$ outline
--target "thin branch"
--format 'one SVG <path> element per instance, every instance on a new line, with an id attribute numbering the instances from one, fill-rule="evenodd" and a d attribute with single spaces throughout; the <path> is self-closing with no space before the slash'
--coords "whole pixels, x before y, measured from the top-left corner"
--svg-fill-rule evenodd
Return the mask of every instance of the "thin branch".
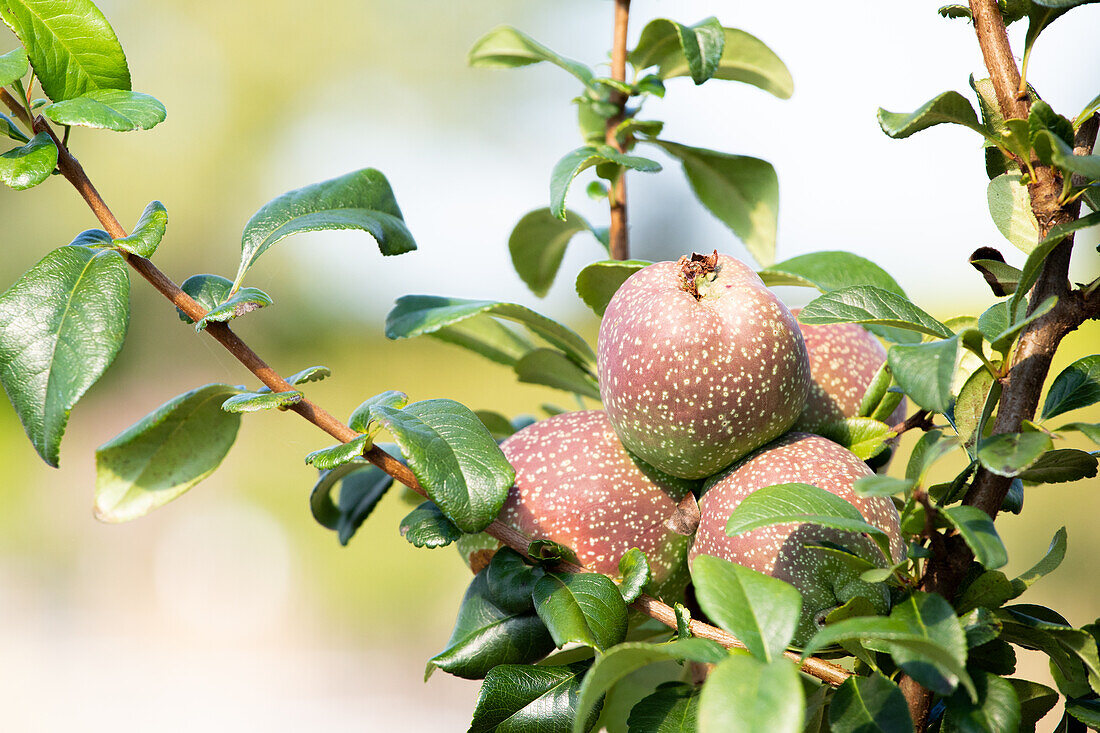
<path id="1" fill-rule="evenodd" d="M 9 109 L 17 119 L 29 128 L 33 126 L 27 111 L 23 104 L 9 93 L 8 89 L 0 88 L 0 99 Z"/>
<path id="2" fill-rule="evenodd" d="M 624 260 L 629 258 L 629 242 L 626 195 L 626 173 L 625 168 L 611 185 L 609 192 L 610 215 L 609 238 L 609 251 L 612 259 Z M 611 78 L 624 83 L 626 78 L 627 34 L 630 0 L 615 0 L 615 19 L 611 69 Z M 616 136 L 616 128 L 624 120 L 627 96 L 619 90 L 612 90 L 609 101 L 618 107 L 618 113 L 607 120 L 605 131 L 605 139 L 607 144 L 623 153 L 623 147 Z"/>
<path id="3" fill-rule="evenodd" d="M 34 129 L 49 133 L 58 147 L 58 166 L 62 174 L 76 189 L 108 233 L 115 238 L 126 237 L 126 232 L 86 175 L 81 165 L 61 142 L 47 122 L 40 116 L 35 119 Z M 205 331 L 220 343 L 265 385 L 275 392 L 292 391 L 293 387 L 267 364 L 224 323 L 214 322 Z M 207 312 L 148 259 L 133 254 L 123 253 L 128 263 L 174 305 L 196 322 Z M 289 408 L 341 442 L 349 442 L 360 435 L 319 406 L 305 398 Z M 409 468 L 377 446 L 372 446 L 363 454 L 366 459 L 395 479 L 427 499 L 427 493 Z M 851 674 L 846 670 L 816 657 L 799 662 L 797 655 L 788 652 L 789 657 L 800 664 L 804 672 L 835 686 L 840 685 Z M 511 526 L 494 520 L 484 531 L 507 546 L 525 555 L 531 539 Z M 675 612 L 668 604 L 642 594 L 632 605 L 637 609 L 674 629 L 677 627 Z M 744 647 L 734 637 L 720 629 L 694 620 L 691 626 L 692 634 L 717 641 L 727 647 Z M 589 572 L 584 567 L 568 563 L 560 563 L 561 569 L 573 572 Z"/>

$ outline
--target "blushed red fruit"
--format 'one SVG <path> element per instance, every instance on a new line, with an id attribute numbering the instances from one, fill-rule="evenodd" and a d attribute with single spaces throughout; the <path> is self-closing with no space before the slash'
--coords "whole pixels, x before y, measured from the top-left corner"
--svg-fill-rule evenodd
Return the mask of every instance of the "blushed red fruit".
<path id="1" fill-rule="evenodd" d="M 582 565 L 596 572 L 617 576 L 620 557 L 635 546 L 646 554 L 652 570 L 652 586 L 656 589 L 682 568 L 694 528 L 694 498 L 687 499 L 699 483 L 668 476 L 630 455 L 621 444 L 603 411 L 591 410 L 558 415 L 523 428 L 500 444 L 504 453 L 516 472 L 516 480 L 497 518 L 533 539 L 548 539 L 573 549 Z M 684 512 L 679 503 L 687 500 L 689 526 L 683 526 Z M 471 558 L 473 565 L 487 558 Z"/>
<path id="2" fill-rule="evenodd" d="M 599 332 L 598 367 L 601 396 L 610 420 L 623 443 L 641 458 L 666 473 L 687 478 L 701 478 L 714 474 L 741 456 L 786 432 L 802 412 L 809 388 L 810 372 L 805 346 L 793 315 L 750 268 L 732 257 L 717 255 L 657 263 L 635 272 L 617 291 L 605 311 Z"/>
<path id="3" fill-rule="evenodd" d="M 854 493 L 852 485 L 859 478 L 873 474 L 863 461 L 840 445 L 816 435 L 792 432 L 756 451 L 708 482 L 700 502 L 701 520 L 688 561 L 701 554 L 722 558 L 789 582 L 803 593 L 803 609 L 795 644 L 806 643 L 828 612 L 857 596 L 866 597 L 880 614 L 889 609 L 889 595 L 884 585 L 862 582 L 859 571 L 834 553 L 808 547 L 804 544 L 837 543 L 880 567 L 886 563 L 875 543 L 864 535 L 841 531 L 810 524 L 786 524 L 760 528 L 732 538 L 724 532 L 729 516 L 745 497 L 761 488 L 784 483 L 807 483 L 828 491 L 852 503 L 869 523 L 883 530 L 890 539 L 890 550 L 896 562 L 905 556 L 897 512 L 889 497 L 862 497 Z"/>
<path id="4" fill-rule="evenodd" d="M 792 429 L 808 432 L 817 433 L 830 423 L 857 416 L 863 396 L 878 370 L 886 359 L 886 350 L 875 336 L 859 325 L 844 323 L 820 325 L 799 324 L 808 353 L 812 382 L 805 408 Z M 906 407 L 904 399 L 885 422 L 892 426 L 904 421 Z M 797 317 L 799 309 L 793 309 L 791 313 Z"/>

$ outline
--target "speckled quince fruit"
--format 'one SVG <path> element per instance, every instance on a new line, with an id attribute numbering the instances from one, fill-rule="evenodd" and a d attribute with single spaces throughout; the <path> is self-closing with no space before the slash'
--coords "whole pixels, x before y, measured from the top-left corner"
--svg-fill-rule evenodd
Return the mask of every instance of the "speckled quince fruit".
<path id="1" fill-rule="evenodd" d="M 802 336 L 793 315 L 750 268 L 734 258 L 716 253 L 649 265 L 633 274 L 617 291 L 606 309 L 599 332 L 598 369 L 601 395 L 610 421 L 625 446 L 644 460 L 670 475 L 699 479 L 714 474 L 743 455 L 788 431 L 802 412 L 810 385 L 810 368 Z"/>
<path id="2" fill-rule="evenodd" d="M 793 643 L 803 645 L 823 623 L 827 613 L 858 596 L 865 597 L 879 614 L 888 612 L 891 597 L 885 585 L 861 581 L 860 570 L 833 553 L 805 545 L 838 544 L 879 567 L 886 564 L 881 552 L 868 536 L 807 524 L 783 524 L 760 528 L 731 538 L 724 532 L 729 516 L 745 497 L 761 488 L 783 483 L 805 483 L 824 489 L 852 503 L 869 523 L 883 530 L 890 539 L 890 549 L 895 562 L 905 556 L 897 512 L 889 497 L 860 497 L 851 488 L 856 479 L 873 474 L 865 463 L 845 448 L 820 436 L 791 432 L 748 456 L 708 482 L 700 502 L 701 520 L 688 562 L 701 554 L 723 558 L 793 584 L 803 595 L 802 617 Z"/>

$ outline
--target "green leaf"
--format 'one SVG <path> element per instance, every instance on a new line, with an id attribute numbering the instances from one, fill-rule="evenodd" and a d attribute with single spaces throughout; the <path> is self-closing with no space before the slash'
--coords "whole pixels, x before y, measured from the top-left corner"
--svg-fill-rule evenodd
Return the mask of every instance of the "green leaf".
<path id="1" fill-rule="evenodd" d="M 239 388 L 222 384 L 210 384 L 175 397 L 96 450 L 96 466 L 95 515 L 104 522 L 123 522 L 138 518 L 175 499 L 212 473 L 224 458 L 235 441 L 241 416 L 222 411 L 221 406 L 226 398 L 239 392 Z"/>
<path id="2" fill-rule="evenodd" d="M 1022 273 L 1019 269 L 1005 263 L 999 252 L 991 248 L 981 248 L 973 253 L 969 260 L 970 264 L 981 273 L 996 297 L 1001 297 L 1013 294 L 1017 289 Z"/>
<path id="3" fill-rule="evenodd" d="M 500 26 L 490 31 L 476 42 L 469 52 L 467 59 L 469 66 L 477 68 L 516 68 L 545 61 L 560 67 L 580 80 L 587 86 L 592 86 L 594 77 L 592 70 L 583 64 L 563 57 L 514 28 L 507 26 Z"/>
<path id="4" fill-rule="evenodd" d="M 258 393 L 246 392 L 232 396 L 223 403 L 222 408 L 225 412 L 236 413 L 246 413 L 272 409 L 285 409 L 301 401 L 305 395 L 299 391 L 291 391 L 274 393 L 270 392 Z"/>
<path id="5" fill-rule="evenodd" d="M 14 82 L 23 78 L 29 69 L 28 57 L 24 48 L 21 47 L 1 55 L 0 56 L 0 87 L 8 86 Z"/>
<path id="6" fill-rule="evenodd" d="M 1033 251 L 1029 254 L 1022 271 L 1021 279 L 1017 289 L 1010 301 L 1010 311 L 1014 319 L 1021 303 L 1026 303 L 1026 297 L 1037 280 L 1043 264 L 1045 260 L 1058 244 L 1078 231 L 1100 224 L 1100 211 L 1071 222 L 1055 225 Z"/>
<path id="7" fill-rule="evenodd" d="M 515 477 L 515 473 L 490 433 L 472 411 L 457 402 L 445 398 L 414 403 L 400 410 L 382 405 L 372 408 L 371 413 L 393 436 L 408 462 L 409 467 L 432 501 L 464 532 L 473 533 L 482 531 L 497 517 Z"/>
<path id="8" fill-rule="evenodd" d="M 126 237 L 113 240 L 114 245 L 130 253 L 147 258 L 152 257 L 159 245 L 165 233 L 168 221 L 168 216 L 165 206 L 159 201 L 153 201 L 145 207 L 131 234 Z"/>
<path id="9" fill-rule="evenodd" d="M 129 283 L 127 266 L 118 252 L 67 246 L 51 251 L 0 297 L 0 379 L 32 444 L 47 464 L 57 467 L 61 439 L 73 406 L 107 369 L 123 345 L 129 322 Z"/>
<path id="10" fill-rule="evenodd" d="M 882 453 L 888 446 L 888 441 L 896 436 L 892 428 L 884 423 L 867 417 L 855 417 L 829 423 L 818 430 L 818 434 L 843 446 L 863 460 L 867 460 Z"/>
<path id="11" fill-rule="evenodd" d="M 1007 354 L 1011 348 L 1020 332 L 1030 324 L 1051 310 L 1057 304 L 1057 296 L 1051 296 L 1033 309 L 1024 317 L 1011 324 L 1003 323 L 1003 330 L 991 332 L 987 334 L 986 329 L 993 324 L 988 322 L 984 323 L 979 318 L 979 329 L 989 342 L 992 348 L 1002 354 Z M 1003 314 L 1006 322 L 1009 314 L 1009 305 L 1008 301 L 1002 301 L 984 313 L 983 318 L 986 314 L 993 313 Z"/>
<path id="12" fill-rule="evenodd" d="M 974 456 L 974 448 L 980 438 L 979 427 L 984 425 L 992 411 L 992 407 L 1000 397 L 1001 385 L 983 364 L 970 376 L 961 388 L 953 409 L 953 424 L 962 443 L 969 455 Z"/>
<path id="13" fill-rule="evenodd" d="M 628 59 L 637 70 L 658 65 L 660 78 L 664 79 L 677 74 L 671 73 L 684 66 L 697 86 L 714 76 L 723 53 L 725 42 L 724 30 L 716 18 L 711 17 L 689 27 L 667 19 L 656 19 L 648 23 L 643 31 L 636 48 L 629 54 Z"/>
<path id="14" fill-rule="evenodd" d="M 1026 433 L 1007 433 L 995 435 L 980 441 L 978 445 L 977 458 L 986 469 L 999 476 L 1015 476 L 1035 463 L 1041 456 L 1052 448 L 1052 441 L 1045 433 L 1030 432 Z"/>
<path id="15" fill-rule="evenodd" d="M 58 153 L 56 146 L 48 133 L 43 132 L 38 134 L 23 146 L 11 149 L 0 155 L 0 181 L 16 190 L 23 190 L 36 186 L 48 178 L 56 166 Z"/>
<path id="16" fill-rule="evenodd" d="M 800 255 L 763 269 L 758 273 L 767 286 L 776 286 L 780 285 L 814 287 L 824 293 L 856 285 L 868 285 L 904 296 L 904 291 L 892 276 L 873 262 L 852 253 L 841 251 L 825 251 Z"/>
<path id="17" fill-rule="evenodd" d="M 627 720 L 628 733 L 696 733 L 698 722 L 699 688 L 693 685 L 680 682 L 666 682 L 658 686 L 655 691 L 634 705 Z"/>
<path id="18" fill-rule="evenodd" d="M 787 583 L 725 560 L 705 555 L 699 555 L 694 558 L 691 570 L 697 598 L 701 608 L 716 623 L 742 641 L 754 656 L 764 661 L 779 659 L 795 633 L 801 613 L 802 598 L 799 592 Z"/>
<path id="19" fill-rule="evenodd" d="M 577 294 L 598 316 L 602 317 L 613 295 L 632 274 L 653 263 L 643 260 L 606 260 L 592 263 L 583 268 L 578 275 L 575 286 Z"/>
<path id="20" fill-rule="evenodd" d="M 227 299 L 232 288 L 232 282 L 228 279 L 221 276 L 210 274 L 198 274 L 187 278 L 181 285 L 181 289 L 190 296 L 206 311 L 212 310 Z M 195 323 L 182 311 L 177 308 L 177 316 L 186 323 Z M 107 239 L 111 241 L 108 234 Z M 89 230 L 94 232 L 99 230 Z"/>
<path id="21" fill-rule="evenodd" d="M 995 618 L 990 610 L 984 607 L 979 607 L 960 617 L 960 624 L 962 622 L 968 648 L 973 649 L 994 640 L 999 635 L 1002 624 Z"/>
<path id="22" fill-rule="evenodd" d="M 545 385 L 595 399 L 601 399 L 597 379 L 586 370 L 582 368 L 562 352 L 553 349 L 539 348 L 533 350 L 518 361 L 514 368 L 520 382 Z"/>
<path id="23" fill-rule="evenodd" d="M 960 690 L 946 700 L 946 708 L 942 729 L 943 733 L 983 733 L 987 731 L 1019 731 L 1021 719 L 1020 704 L 1012 684 L 999 676 L 980 670 L 974 672 L 973 678 L 978 694 L 978 701 L 974 702 Z"/>
<path id="24" fill-rule="evenodd" d="M 80 96 L 53 103 L 42 108 L 41 113 L 46 117 L 61 125 L 80 126 L 123 132 L 151 129 L 166 119 L 166 109 L 162 103 L 150 95 L 119 89 L 92 89 Z"/>
<path id="25" fill-rule="evenodd" d="M 753 157 L 735 155 L 663 141 L 651 141 L 682 161 L 684 172 L 696 196 L 705 207 L 738 237 L 755 260 L 762 265 L 770 265 L 774 260 L 778 211 L 778 180 L 774 169 L 770 163 Z"/>
<path id="26" fill-rule="evenodd" d="M 959 338 L 953 337 L 943 340 L 911 345 L 894 344 L 888 351 L 887 362 L 899 385 L 908 396 L 921 407 L 939 413 L 944 413 L 950 408 L 952 398 L 951 389 Z"/>
<path id="27" fill-rule="evenodd" d="M 1088 406 L 1100 401 L 1100 355 L 1090 355 L 1077 360 L 1058 374 L 1048 391 L 1043 407 L 1042 416 L 1044 420 L 1072 410 Z"/>
<path id="28" fill-rule="evenodd" d="M 93 249 L 114 248 L 114 241 L 106 231 L 99 229 L 90 229 L 80 232 L 69 244 L 69 246 L 87 247 Z"/>
<path id="29" fill-rule="evenodd" d="M 305 458 L 305 463 L 323 471 L 334 469 L 362 458 L 364 452 L 371 444 L 370 436 L 362 435 L 346 443 L 340 443 L 308 453 Z"/>
<path id="30" fill-rule="evenodd" d="M 519 323 L 567 354 L 580 364 L 595 364 L 595 355 L 584 339 L 570 329 L 521 305 L 481 300 L 470 300 L 423 295 L 409 295 L 399 298 L 386 319 L 386 336 L 391 339 L 407 338 L 433 333 L 441 329 L 483 314 Z"/>
<path id="31" fill-rule="evenodd" d="M 1022 480 L 1033 484 L 1070 482 L 1097 476 L 1098 458 L 1087 452 L 1074 449 L 1058 449 L 1046 452 L 1029 468 L 1017 475 Z"/>
<path id="32" fill-rule="evenodd" d="M 196 331 L 203 331 L 211 322 L 226 322 L 273 304 L 271 297 L 262 290 L 252 287 L 245 287 L 237 290 L 230 295 L 228 299 L 209 310 L 195 325 Z"/>
<path id="33" fill-rule="evenodd" d="M 323 381 L 327 377 L 331 376 L 331 371 L 328 367 L 322 366 L 312 366 L 295 373 L 287 377 L 286 380 L 289 384 L 294 385 Z M 257 390 L 258 393 L 270 392 L 270 388 L 262 387 Z"/>
<path id="34" fill-rule="evenodd" d="M 13 31 L 27 50 L 31 64 L 45 93 L 54 101 L 70 99 L 97 89 L 130 90 L 131 84 L 130 75 L 124 53 L 112 28 L 104 16 L 90 0 L 0 0 L 0 17 Z"/>
<path id="35" fill-rule="evenodd" d="M 857 479 L 853 485 L 853 491 L 860 496 L 891 496 L 906 493 L 914 487 L 915 483 L 912 479 L 902 479 L 877 474 Z"/>
<path id="36" fill-rule="evenodd" d="M 620 558 L 618 566 L 621 579 L 619 587 L 623 600 L 627 603 L 633 602 L 641 593 L 645 585 L 649 582 L 651 575 L 649 562 L 644 552 L 637 548 L 631 548 Z"/>
<path id="37" fill-rule="evenodd" d="M 1094 443 L 1100 445 L 1100 424 L 1095 424 L 1080 422 L 1076 422 L 1066 424 L 1058 428 L 1056 432 L 1071 431 L 1078 431 Z"/>
<path id="38" fill-rule="evenodd" d="M 410 543 L 419 548 L 433 548 L 446 546 L 461 537 L 463 533 L 451 523 L 431 501 L 425 501 L 418 506 L 401 520 L 399 528 L 401 535 Z"/>
<path id="39" fill-rule="evenodd" d="M 726 535 L 735 536 L 760 528 L 780 524 L 792 524 L 808 523 L 849 532 L 868 534 L 875 540 L 887 561 L 891 560 L 888 538 L 884 532 L 866 521 L 855 506 L 837 495 L 813 485 L 802 483 L 786 483 L 761 488 L 746 496 L 732 512 L 726 525 Z"/>
<path id="40" fill-rule="evenodd" d="M 1044 556 L 1031 568 L 1012 581 L 1013 584 L 1021 587 L 1020 593 L 1038 580 L 1056 570 L 1062 562 L 1065 556 L 1068 544 L 1066 530 L 1063 525 L 1055 534 Z"/>
<path id="41" fill-rule="evenodd" d="M 513 368 L 522 357 L 535 348 L 534 344 L 523 335 L 495 320 L 489 315 L 478 315 L 432 331 L 427 334 L 442 341 L 466 348 L 490 360 Z"/>
<path id="42" fill-rule="evenodd" d="M 627 608 L 617 586 L 606 576 L 594 573 L 547 573 L 535 582 L 532 593 L 536 612 L 548 628 L 558 648 L 573 641 L 603 651 L 624 640 L 627 629 Z"/>
<path id="43" fill-rule="evenodd" d="M 1039 240 L 1039 226 L 1032 210 L 1030 196 L 1019 172 L 1008 172 L 993 178 L 987 186 L 987 199 L 989 211 L 994 223 L 1005 238 L 1016 247 L 1025 253 L 1029 253 L 1034 250 Z"/>
<path id="44" fill-rule="evenodd" d="M 714 641 L 697 638 L 688 638 L 661 644 L 628 642 L 615 646 L 597 658 L 584 681 L 577 710 L 578 718 L 584 718 L 593 708 L 598 700 L 619 681 L 644 666 L 667 660 L 683 660 L 709 664 L 719 663 L 727 657 L 727 651 Z M 575 723 L 574 733 L 584 733 Z"/>
<path id="45" fill-rule="evenodd" d="M 959 614 L 964 614 L 976 608 L 983 607 L 995 609 L 1019 595 L 1022 591 L 1021 587 L 1017 587 L 1001 571 L 985 571 L 964 588 L 956 601 L 956 608 Z"/>
<path id="46" fill-rule="evenodd" d="M 893 292 L 872 286 L 859 285 L 826 292 L 802 308 L 798 316 L 800 322 L 812 325 L 853 322 L 892 326 L 949 339 L 953 334 L 946 326 L 903 297 Z"/>
<path id="47" fill-rule="evenodd" d="M 568 210 L 564 221 L 555 216 L 549 209 L 538 209 L 523 216 L 511 233 L 508 244 L 514 269 L 531 291 L 540 297 L 544 297 L 553 283 L 561 264 L 567 246 L 575 234 L 585 231 L 592 231 L 591 225 L 577 213 Z"/>
<path id="48" fill-rule="evenodd" d="M 393 478 L 375 466 L 360 461 L 344 463 L 322 473 L 310 496 L 310 508 L 315 519 L 324 527 L 335 530 L 340 544 L 345 546 L 361 525 L 373 511 L 381 499 L 393 484 Z M 338 502 L 332 500 L 332 490 L 339 483 Z"/>
<path id="49" fill-rule="evenodd" d="M 788 99 L 793 93 L 794 85 L 790 72 L 779 57 L 766 45 L 756 37 L 739 29 L 723 27 L 724 43 L 721 57 L 713 78 L 741 82 L 755 86 L 781 99 Z M 665 78 L 687 75 L 689 70 L 686 63 L 673 61 L 673 63 L 663 64 L 659 72 Z"/>
<path id="50" fill-rule="evenodd" d="M 371 413 L 372 409 L 379 406 L 383 406 L 399 410 L 408 404 L 408 397 L 405 393 L 394 390 L 388 390 L 369 398 L 359 405 L 351 414 L 348 425 L 353 430 L 373 436 L 377 431 L 378 427 L 374 425 L 375 420 Z"/>
<path id="51" fill-rule="evenodd" d="M 494 411 L 484 410 L 478 410 L 474 412 L 477 416 L 495 438 L 499 441 L 511 436 L 520 429 L 503 415 Z M 533 423 L 532 418 L 530 422 L 526 422 L 523 426 Z"/>
<path id="52" fill-rule="evenodd" d="M 829 722 L 832 733 L 891 733 L 911 730 L 913 725 L 904 695 L 895 683 L 877 673 L 873 673 L 868 677 L 850 676 L 837 690 L 829 706 Z"/>
<path id="53" fill-rule="evenodd" d="M 415 242 L 406 226 L 389 183 L 381 171 L 367 168 L 283 194 L 261 207 L 246 224 L 242 237 L 242 256 L 239 270 L 234 282 L 234 289 L 238 288 L 246 272 L 269 247 L 293 234 L 316 231 L 358 229 L 369 233 L 376 241 L 383 256 L 398 255 L 416 249 Z"/>
<path id="54" fill-rule="evenodd" d="M 1090 699 L 1082 698 L 1081 699 L 1067 700 L 1065 708 L 1067 715 L 1095 730 L 1100 727 L 1100 700 L 1093 698 Z"/>
<path id="55" fill-rule="evenodd" d="M 912 113 L 893 113 L 880 108 L 877 115 L 881 129 L 891 138 L 902 139 L 933 126 L 945 123 L 958 124 L 976 131 L 985 136 L 989 136 L 989 132 L 979 120 L 970 102 L 958 92 L 948 91 L 939 95 L 923 105 Z"/>
<path id="56" fill-rule="evenodd" d="M 1078 5 L 1092 3 L 1098 0 L 1032 0 L 1027 16 L 1029 20 L 1027 32 L 1025 36 L 1024 53 L 1024 64 L 1030 55 L 1033 46 L 1040 33 L 1055 20 Z"/>
<path id="57" fill-rule="evenodd" d="M 509 612 L 500 608 L 493 600 L 486 582 L 487 571 L 483 570 L 475 576 L 464 596 L 452 634 L 445 650 L 429 660 L 428 675 L 435 666 L 464 679 L 483 679 L 491 669 L 502 664 L 526 664 L 540 659 L 554 649 L 554 643 L 545 625 L 534 612 Z"/>
<path id="58" fill-rule="evenodd" d="M 766 663 L 752 657 L 735 655 L 719 663 L 710 674 L 701 692 L 698 712 L 699 730 L 703 733 L 798 733 L 802 730 L 805 703 L 797 666 L 783 657 Z"/>
<path id="59" fill-rule="evenodd" d="M 564 731 L 573 726 L 582 681 L 590 665 L 590 660 L 564 666 L 499 665 L 488 672 L 479 694 L 469 733 L 540 733 L 544 731 Z M 595 707 L 587 717 L 576 722 L 576 729 L 585 733 L 594 726 L 599 715 L 599 707 Z"/>
<path id="60" fill-rule="evenodd" d="M 1007 551 L 995 528 L 992 518 L 982 510 L 972 506 L 961 505 L 940 508 L 940 512 L 957 530 L 974 553 L 976 561 L 988 569 L 997 569 L 1003 567 L 1008 561 Z"/>
<path id="61" fill-rule="evenodd" d="M 30 139 L 18 126 L 13 120 L 4 114 L 0 114 L 0 134 L 17 141 L 21 143 L 27 143 Z"/>
<path id="62" fill-rule="evenodd" d="M 494 553 L 487 569 L 486 581 L 489 592 L 495 604 L 505 611 L 517 613 L 534 610 L 534 603 L 532 592 L 536 581 L 544 575 L 544 570 L 540 567 L 529 565 L 519 553 L 507 547 L 503 547 Z"/>
<path id="63" fill-rule="evenodd" d="M 912 450 L 905 472 L 906 478 L 922 485 L 927 474 L 932 465 L 957 447 L 957 443 L 951 436 L 945 436 L 941 430 L 931 430 L 923 434 Z"/>
<path id="64" fill-rule="evenodd" d="M 641 172 L 654 173 L 661 170 L 661 165 L 655 161 L 639 156 L 624 155 L 607 145 L 581 147 L 567 154 L 556 163 L 551 173 L 550 190 L 550 212 L 560 220 L 566 221 L 565 201 L 568 190 L 573 180 L 583 171 L 591 167 L 611 163 Z"/>
<path id="65" fill-rule="evenodd" d="M 550 566 L 563 561 L 579 565 L 579 561 L 575 553 L 571 548 L 548 539 L 538 539 L 533 541 L 527 547 L 527 556 L 541 564 Z"/>
<path id="66" fill-rule="evenodd" d="M 1095 692 L 1100 691 L 1100 661 L 1096 639 L 1086 630 L 1072 628 L 1064 618 L 1047 608 L 1026 604 L 1002 608 L 996 612 L 1003 625 L 1002 638 L 1008 642 L 1043 651 L 1048 656 L 1062 678 L 1055 677 L 1063 693 L 1070 697 L 1077 697 L 1088 693 L 1090 689 Z"/>
<path id="67" fill-rule="evenodd" d="M 1035 724 L 1050 711 L 1058 701 L 1058 693 L 1050 688 L 1032 681 L 1020 679 L 1008 679 L 1014 690 L 1020 703 L 1021 715 L 1021 733 L 1035 733 Z"/>

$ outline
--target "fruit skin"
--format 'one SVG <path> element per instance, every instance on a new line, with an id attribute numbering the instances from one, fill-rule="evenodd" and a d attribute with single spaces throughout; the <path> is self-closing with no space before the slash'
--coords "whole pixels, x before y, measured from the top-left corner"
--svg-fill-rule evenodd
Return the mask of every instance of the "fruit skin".
<path id="1" fill-rule="evenodd" d="M 808 354 L 812 381 L 805 408 L 792 429 L 805 432 L 817 433 L 830 423 L 858 416 L 863 396 L 879 368 L 886 361 L 887 352 L 875 336 L 859 325 L 843 323 L 820 325 L 799 324 Z M 891 426 L 901 423 L 905 418 L 906 404 L 903 399 L 886 421 Z M 797 317 L 800 309 L 793 309 L 791 313 Z"/>
<path id="2" fill-rule="evenodd" d="M 749 494 L 759 489 L 781 483 L 807 483 L 826 490 L 852 503 L 868 522 L 887 533 L 895 563 L 905 556 L 897 511 L 889 497 L 859 497 L 851 488 L 856 479 L 873 474 L 866 464 L 848 450 L 820 436 L 791 432 L 748 456 L 708 482 L 700 501 L 701 521 L 689 557 L 689 562 L 702 553 L 722 558 L 786 581 L 798 588 L 803 596 L 802 615 L 794 641 L 797 646 L 806 643 L 829 611 L 856 596 L 865 596 L 879 614 L 889 610 L 890 595 L 884 584 L 869 584 L 859 579 L 859 572 L 832 553 L 803 547 L 805 543 L 819 544 L 825 541 L 840 544 L 879 567 L 886 563 L 875 543 L 866 536 L 807 524 L 786 524 L 760 528 L 735 537 L 726 536 L 725 527 L 732 510 Z"/>
<path id="3" fill-rule="evenodd" d="M 698 515 L 692 492 L 700 483 L 664 475 L 626 452 L 603 411 L 592 410 L 557 415 L 528 426 L 501 442 L 501 448 L 515 470 L 516 479 L 497 519 L 534 539 L 549 539 L 573 549 L 582 565 L 593 571 L 617 577 L 620 557 L 634 546 L 647 555 L 652 573 L 650 592 L 665 592 L 686 584 L 685 558 Z M 465 542 L 467 560 L 475 567 L 491 558 L 491 544 Z M 681 526 L 686 514 L 689 526 Z"/>
<path id="4" fill-rule="evenodd" d="M 702 478 L 713 474 L 743 455 L 786 432 L 802 412 L 810 383 L 809 363 L 801 334 L 791 313 L 750 268 L 732 257 L 716 255 L 716 270 L 697 278 L 699 300 L 681 285 L 684 263 L 658 262 L 634 273 L 612 297 L 601 323 L 598 348 L 598 368 L 601 396 L 609 417 L 623 443 L 646 462 L 669 474 L 686 478 Z"/>

